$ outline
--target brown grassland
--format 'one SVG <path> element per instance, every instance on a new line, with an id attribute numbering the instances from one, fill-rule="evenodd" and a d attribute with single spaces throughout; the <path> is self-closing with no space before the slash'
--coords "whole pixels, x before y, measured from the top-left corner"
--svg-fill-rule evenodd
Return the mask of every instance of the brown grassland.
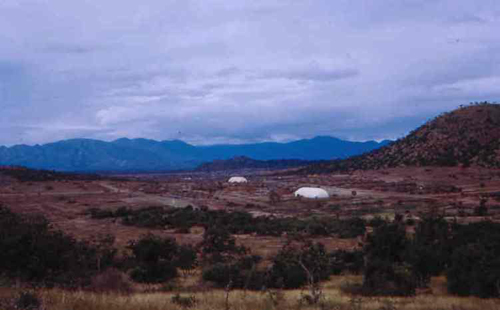
<path id="1" fill-rule="evenodd" d="M 178 174 L 135 176 L 125 176 L 128 180 L 21 182 L 0 176 L 0 204 L 20 213 L 40 213 L 47 217 L 56 228 L 83 240 L 99 234 L 114 234 L 117 248 L 124 250 L 129 241 L 136 239 L 150 230 L 124 225 L 113 219 L 93 220 L 84 212 L 91 207 L 113 210 L 119 207 L 139 208 L 147 206 L 206 206 L 210 209 L 243 210 L 256 215 L 263 214 L 285 217 L 335 216 L 341 218 L 356 216 L 370 218 L 376 215 L 389 218 L 398 213 L 418 221 L 420 214 L 427 212 L 437 212 L 449 219 L 464 223 L 486 219 L 500 222 L 500 170 L 480 168 L 448 168 L 429 167 L 425 168 L 398 168 L 339 175 L 282 176 L 263 172 L 248 174 L 249 183 L 245 185 L 230 185 L 226 183 L 228 175 L 192 174 Z M 223 290 L 212 288 L 201 280 L 199 273 L 176 280 L 174 292 L 158 286 L 135 285 L 134 293 L 127 295 L 46 289 L 36 291 L 46 309 L 65 310 L 92 309 L 101 310 L 183 309 L 172 301 L 172 296 L 179 293 L 183 296 L 194 296 L 197 302 L 192 309 L 434 309 L 477 309 L 486 310 L 500 309 L 500 300 L 494 299 L 462 298 L 450 295 L 446 291 L 446 281 L 444 277 L 433 278 L 430 289 L 408 298 L 362 297 L 350 294 L 346 288 L 353 283 L 361 283 L 361 276 L 346 275 L 336 276 L 321 284 L 323 295 L 320 304 L 310 305 L 299 301 L 308 289 L 299 290 L 254 292 L 233 290 L 229 294 Z M 253 235 L 237 235 L 236 240 L 267 260 L 276 253 L 285 242 L 285 238 Z M 328 190 L 332 196 L 327 200 L 307 201 L 294 198 L 293 191 L 302 186 L 320 186 Z M 151 230 L 156 235 L 175 237 L 179 243 L 195 244 L 201 241 L 203 229 L 194 226 L 189 233 L 182 234 L 168 229 Z M 360 248 L 363 244 L 363 238 L 345 239 L 333 236 L 315 239 L 331 250 Z M 488 215 L 484 217 L 474 216 L 474 210 L 482 199 L 487 199 Z M 16 296 L 22 288 L 2 287 L 0 291 L 0 298 Z M 279 194 L 281 200 L 273 202 L 269 199 L 271 190 Z"/>
<path id="2" fill-rule="evenodd" d="M 307 289 L 299 290 L 253 292 L 249 291 L 234 290 L 229 293 L 219 289 L 213 289 L 196 292 L 180 291 L 181 296 L 194 296 L 196 303 L 191 309 L 196 310 L 218 310 L 222 309 L 243 310 L 300 309 L 340 309 L 352 310 L 371 309 L 388 310 L 392 309 L 423 310 L 494 310 L 499 309 L 500 303 L 499 299 L 483 299 L 472 297 L 459 297 L 446 294 L 446 283 L 443 277 L 434 278 L 431 284 L 432 294 L 421 294 L 414 297 L 362 297 L 343 292 L 342 288 L 347 285 L 362 282 L 361 276 L 334 276 L 328 281 L 322 284 L 323 297 L 318 304 L 310 305 L 301 301 L 303 295 L 307 293 Z M 186 308 L 172 302 L 172 297 L 179 292 L 143 292 L 127 295 L 95 293 L 83 291 L 70 291 L 52 289 L 36 291 L 46 309 L 61 310 L 84 310 L 88 309 L 97 310 L 141 310 L 182 309 Z M 10 289 L 1 289 L 0 298 L 16 295 L 16 290 Z"/>

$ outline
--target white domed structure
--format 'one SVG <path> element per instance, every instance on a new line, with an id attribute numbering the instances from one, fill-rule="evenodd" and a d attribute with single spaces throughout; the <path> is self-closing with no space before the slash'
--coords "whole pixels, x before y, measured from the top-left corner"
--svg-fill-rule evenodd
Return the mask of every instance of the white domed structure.
<path id="1" fill-rule="evenodd" d="M 327 191 L 323 189 L 319 188 L 307 187 L 303 187 L 294 192 L 295 197 L 301 197 L 311 199 L 324 199 L 329 198 L 329 195 Z"/>
<path id="2" fill-rule="evenodd" d="M 232 177 L 227 181 L 230 183 L 246 183 L 249 181 L 246 178 L 242 177 Z"/>

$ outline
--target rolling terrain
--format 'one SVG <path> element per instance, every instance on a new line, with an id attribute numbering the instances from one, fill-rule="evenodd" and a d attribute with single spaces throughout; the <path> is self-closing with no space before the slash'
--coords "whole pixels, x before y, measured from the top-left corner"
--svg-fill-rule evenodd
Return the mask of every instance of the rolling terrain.
<path id="1" fill-rule="evenodd" d="M 303 174 L 314 173 L 329 173 L 333 172 L 378 169 L 398 167 L 445 166 L 479 166 L 489 168 L 500 168 L 500 104 L 478 103 L 463 107 L 439 116 L 413 131 L 405 137 L 386 146 L 361 155 L 312 165 L 302 170 Z"/>

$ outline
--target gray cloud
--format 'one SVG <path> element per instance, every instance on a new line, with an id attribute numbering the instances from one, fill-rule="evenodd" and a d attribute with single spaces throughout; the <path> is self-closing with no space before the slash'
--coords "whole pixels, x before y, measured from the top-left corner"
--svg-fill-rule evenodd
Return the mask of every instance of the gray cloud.
<path id="1" fill-rule="evenodd" d="M 500 46 L 497 33 L 500 26 L 500 3 L 495 0 L 477 2 L 462 0 L 388 0 L 383 3 L 372 1 L 337 1 L 321 0 L 310 2 L 287 0 L 270 1 L 214 0 L 198 1 L 152 0 L 145 2 L 119 0 L 74 2 L 59 0 L 41 3 L 34 0 L 5 0 L 0 2 L 0 119 L 1 123 L 0 144 L 39 143 L 74 137 L 81 137 L 111 140 L 124 136 L 160 139 L 181 139 L 200 144 L 231 142 L 279 141 L 327 134 L 355 140 L 380 139 L 398 137 L 439 113 L 476 100 L 498 101 L 500 97 Z"/>

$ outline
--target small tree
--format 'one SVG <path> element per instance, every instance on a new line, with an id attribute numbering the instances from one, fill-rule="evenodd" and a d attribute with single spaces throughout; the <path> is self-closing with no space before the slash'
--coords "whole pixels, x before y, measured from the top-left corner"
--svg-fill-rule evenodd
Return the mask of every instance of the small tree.
<path id="1" fill-rule="evenodd" d="M 496 251 L 481 243 L 475 243 L 462 246 L 455 251 L 451 259 L 451 265 L 447 272 L 448 292 L 462 296 L 467 296 L 472 295 L 484 298 L 500 296 L 500 259 Z"/>
<path id="2" fill-rule="evenodd" d="M 225 263 L 234 260 L 236 256 L 245 254 L 248 250 L 243 246 L 236 245 L 236 241 L 226 229 L 222 228 L 211 227 L 206 230 L 203 236 L 203 241 L 198 245 L 201 251 L 203 262 L 207 264 Z"/>
<path id="3" fill-rule="evenodd" d="M 151 234 L 143 235 L 138 241 L 131 241 L 128 247 L 132 252 L 132 260 L 136 263 L 136 267 L 131 271 L 131 276 L 134 281 L 148 283 L 159 283 L 173 278 L 177 276 L 177 272 L 175 264 L 179 247 L 174 238 L 161 238 Z"/>
<path id="4" fill-rule="evenodd" d="M 282 284 L 284 288 L 298 288 L 306 284 L 310 287 L 312 291 L 316 292 L 318 282 L 327 279 L 330 274 L 329 256 L 325 249 L 324 245 L 320 243 L 316 243 L 306 240 L 302 240 L 295 242 L 289 239 L 273 260 L 273 264 L 270 271 L 269 284 L 272 287 L 278 287 Z"/>
<path id="5" fill-rule="evenodd" d="M 393 223 L 389 224 L 384 224 L 376 228 L 373 234 L 368 237 L 367 243 L 364 249 L 366 262 L 363 281 L 363 290 L 366 294 L 373 295 L 412 295 L 415 293 L 416 283 L 412 266 L 405 261 L 407 251 L 409 243 L 406 237 L 405 227 L 398 223 Z"/>
<path id="6" fill-rule="evenodd" d="M 178 252 L 176 262 L 176 266 L 183 271 L 183 272 L 186 276 L 188 274 L 196 268 L 198 264 L 197 252 L 195 248 L 193 246 L 189 245 L 180 245 L 178 248 Z"/>

